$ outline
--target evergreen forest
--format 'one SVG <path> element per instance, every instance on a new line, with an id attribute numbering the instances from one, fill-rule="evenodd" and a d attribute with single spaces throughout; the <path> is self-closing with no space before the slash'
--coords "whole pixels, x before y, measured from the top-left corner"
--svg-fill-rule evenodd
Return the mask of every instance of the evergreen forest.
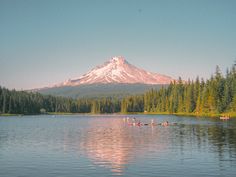
<path id="1" fill-rule="evenodd" d="M 227 70 L 225 74 L 222 74 L 218 65 L 214 74 L 210 79 L 204 80 L 197 77 L 195 81 L 191 80 L 185 81 L 180 78 L 178 80 L 174 81 L 167 87 L 163 87 L 158 90 L 152 89 L 143 94 L 123 97 L 111 96 L 106 98 L 98 98 L 94 99 L 90 98 L 83 98 L 75 99 L 41 94 L 37 93 L 22 91 L 10 90 L 0 86 L 0 114 L 22 114 L 27 115 L 31 114 L 52 113 L 133 113 L 155 113 L 178 114 L 209 115 L 209 116 L 217 114 L 229 114 L 235 116 L 236 114 L 236 65 L 234 64 L 231 68 Z"/>

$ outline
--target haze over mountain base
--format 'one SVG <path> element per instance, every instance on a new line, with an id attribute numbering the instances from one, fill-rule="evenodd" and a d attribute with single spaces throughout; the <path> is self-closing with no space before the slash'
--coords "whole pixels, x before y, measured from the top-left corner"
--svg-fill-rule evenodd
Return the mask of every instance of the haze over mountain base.
<path id="1" fill-rule="evenodd" d="M 50 95 L 67 97 L 76 98 L 94 98 L 109 97 L 113 97 L 122 98 L 128 95 L 142 94 L 146 91 L 152 89 L 159 89 L 163 86 L 164 87 L 168 85 L 158 85 L 138 84 L 89 84 L 89 85 L 69 86 L 56 87 L 50 88 L 46 88 L 38 90 L 39 93 L 47 95 L 50 94 Z"/>

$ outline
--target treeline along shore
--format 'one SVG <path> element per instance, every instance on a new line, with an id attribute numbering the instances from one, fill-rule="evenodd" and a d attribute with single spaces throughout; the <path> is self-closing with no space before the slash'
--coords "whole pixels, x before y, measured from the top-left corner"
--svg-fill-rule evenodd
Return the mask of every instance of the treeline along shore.
<path id="1" fill-rule="evenodd" d="M 184 81 L 180 78 L 176 81 L 172 82 L 168 87 L 164 87 L 158 90 L 152 89 L 141 95 L 128 96 L 121 99 L 114 97 L 105 98 L 87 99 L 86 98 L 76 99 L 46 95 L 23 91 L 10 90 L 2 87 L 0 87 L 0 115 L 13 114 L 21 114 L 28 115 L 32 114 L 51 113 L 117 113 L 148 113 L 152 114 L 156 113 L 169 114 L 175 114 L 199 116 L 205 116 L 228 115 L 232 117 L 236 117 L 236 68 L 235 64 L 223 75 L 217 65 L 215 73 L 210 79 L 204 81 L 203 79 L 196 78 L 196 81 Z"/>

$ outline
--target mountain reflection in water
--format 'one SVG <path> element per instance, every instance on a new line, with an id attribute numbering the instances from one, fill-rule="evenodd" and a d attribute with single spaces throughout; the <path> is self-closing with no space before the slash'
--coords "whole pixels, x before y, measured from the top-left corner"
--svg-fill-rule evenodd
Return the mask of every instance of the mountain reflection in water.
<path id="1" fill-rule="evenodd" d="M 125 167 L 125 165 L 131 163 L 135 160 L 144 156 L 149 151 L 153 153 L 160 151 L 164 148 L 165 144 L 166 143 L 162 143 L 161 146 L 157 145 L 156 141 L 158 141 L 159 133 L 158 135 L 157 127 L 146 126 L 142 127 L 134 126 L 130 126 L 125 122 L 120 119 L 107 119 L 103 121 L 100 119 L 95 119 L 90 122 L 88 130 L 85 136 L 82 136 L 85 138 L 81 144 L 82 147 L 86 152 L 90 159 L 97 165 L 103 166 L 111 169 L 111 171 L 117 173 L 121 173 Z"/>
<path id="2" fill-rule="evenodd" d="M 219 177 L 217 176 L 231 177 L 236 175 L 236 120 L 222 121 L 218 119 L 186 117 L 180 117 L 168 115 L 129 115 L 134 116 L 143 123 L 150 123 L 152 119 L 158 123 L 166 121 L 172 123 L 177 122 L 176 126 L 130 126 L 122 120 L 128 115 L 96 115 L 97 116 L 82 115 L 58 116 L 52 118 L 50 115 L 40 116 L 4 117 L 0 118 L 0 176 L 9 177 L 16 177 L 20 176 L 31 177 L 40 177 L 45 176 L 50 177 L 65 176 L 76 177 L 81 176 L 98 177 L 96 176 L 106 177 L 117 175 L 121 175 L 129 177 L 150 176 L 161 176 L 165 177 L 172 176 L 176 177 L 191 176 L 195 177 L 210 176 Z"/>

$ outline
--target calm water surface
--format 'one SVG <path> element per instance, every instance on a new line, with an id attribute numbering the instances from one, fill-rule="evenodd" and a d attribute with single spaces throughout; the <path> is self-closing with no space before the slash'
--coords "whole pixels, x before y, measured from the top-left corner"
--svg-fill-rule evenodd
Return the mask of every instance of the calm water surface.
<path id="1" fill-rule="evenodd" d="M 177 123 L 177 125 L 165 127 L 161 126 L 130 126 L 123 120 L 126 116 L 80 116 L 34 116 L 12 117 L 0 117 L 0 177 L 76 177 L 83 176 L 96 177 L 115 176 L 117 175 L 131 177 L 144 176 L 167 177 L 172 176 L 176 177 L 191 176 L 195 177 L 204 176 L 215 176 L 222 177 L 227 176 L 231 177 L 236 175 L 236 120 L 223 121 L 207 118 L 180 117 L 161 115 L 135 115 L 136 119 L 140 120 L 145 123 L 150 123 L 152 118 L 157 122 L 162 122 L 166 120 Z"/>

